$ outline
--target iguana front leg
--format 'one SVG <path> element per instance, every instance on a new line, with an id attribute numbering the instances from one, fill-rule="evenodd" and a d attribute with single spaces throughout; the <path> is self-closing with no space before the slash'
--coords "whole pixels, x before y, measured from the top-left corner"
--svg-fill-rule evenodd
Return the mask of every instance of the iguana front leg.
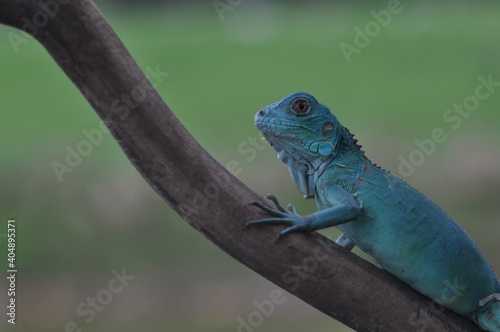
<path id="1" fill-rule="evenodd" d="M 347 250 L 350 251 L 355 247 L 355 243 L 344 234 L 341 234 L 337 240 L 335 242 Z"/>
<path id="2" fill-rule="evenodd" d="M 282 206 L 274 195 L 268 194 L 266 197 L 274 202 L 277 209 L 270 208 L 258 202 L 252 202 L 251 204 L 260 208 L 268 212 L 275 217 L 251 221 L 246 225 L 265 224 L 285 224 L 291 226 L 278 234 L 278 238 L 295 231 L 311 231 L 334 226 L 357 219 L 361 214 L 361 203 L 356 200 L 351 194 L 338 185 L 326 189 L 325 196 L 328 201 L 333 207 L 322 210 L 306 216 L 299 215 L 292 204 L 288 205 L 287 210 Z M 349 250 L 354 246 L 351 240 L 342 235 L 336 242 Z"/>

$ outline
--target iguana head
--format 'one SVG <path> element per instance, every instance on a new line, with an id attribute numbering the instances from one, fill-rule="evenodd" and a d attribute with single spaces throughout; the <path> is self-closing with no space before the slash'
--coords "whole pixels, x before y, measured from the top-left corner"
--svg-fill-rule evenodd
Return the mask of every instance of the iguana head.
<path id="1" fill-rule="evenodd" d="M 299 190 L 306 197 L 312 197 L 314 193 L 314 185 L 318 177 L 338 152 L 342 133 L 346 131 L 336 118 L 325 105 L 319 103 L 312 95 L 302 92 L 296 92 L 286 97 L 282 100 L 259 110 L 255 116 L 255 126 L 278 153 L 278 158 L 287 165 L 293 179 Z"/>

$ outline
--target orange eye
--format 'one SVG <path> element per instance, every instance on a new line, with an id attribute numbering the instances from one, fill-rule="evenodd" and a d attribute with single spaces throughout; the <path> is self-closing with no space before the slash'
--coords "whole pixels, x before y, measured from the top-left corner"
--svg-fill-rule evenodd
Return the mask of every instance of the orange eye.
<path id="1" fill-rule="evenodd" d="M 292 109 L 299 115 L 305 115 L 309 110 L 310 105 L 309 104 L 306 100 L 302 99 L 299 99 L 293 104 Z"/>

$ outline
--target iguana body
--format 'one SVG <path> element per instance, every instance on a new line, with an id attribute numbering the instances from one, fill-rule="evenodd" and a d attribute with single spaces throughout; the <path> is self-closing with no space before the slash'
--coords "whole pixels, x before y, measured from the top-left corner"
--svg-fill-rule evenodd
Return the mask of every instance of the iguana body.
<path id="1" fill-rule="evenodd" d="M 256 203 L 275 217 L 251 222 L 251 224 L 268 223 L 290 224 L 279 236 L 295 231 L 309 231 L 336 226 L 344 233 L 336 242 L 350 250 L 356 245 L 369 254 L 382 267 L 420 292 L 449 308 L 476 321 L 486 331 L 500 332 L 500 284 L 492 269 L 476 245 L 459 225 L 440 208 L 422 194 L 398 178 L 381 169 L 367 159 L 350 132 L 341 125 L 327 107 L 319 103 L 309 94 L 298 92 L 286 97 L 281 101 L 259 111 L 255 117 L 255 125 L 278 153 L 278 157 L 286 164 L 295 183 L 305 197 L 316 197 L 319 212 L 304 217 L 297 214 L 292 205 L 286 211 L 273 196 L 268 196 L 276 203 L 277 211 Z"/>

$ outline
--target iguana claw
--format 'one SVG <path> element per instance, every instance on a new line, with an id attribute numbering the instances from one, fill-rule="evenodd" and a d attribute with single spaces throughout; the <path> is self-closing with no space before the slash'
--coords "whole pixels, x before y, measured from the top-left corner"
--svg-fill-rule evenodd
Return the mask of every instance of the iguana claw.
<path id="1" fill-rule="evenodd" d="M 283 207 L 275 196 L 271 194 L 267 194 L 266 197 L 275 203 L 276 209 L 271 208 L 259 202 L 256 201 L 249 203 L 269 213 L 278 218 L 270 218 L 255 220 L 246 223 L 246 226 L 257 224 L 282 224 L 289 225 L 291 226 L 282 231 L 277 235 L 277 238 L 281 238 L 289 233 L 296 231 L 305 231 L 309 230 L 310 221 L 305 217 L 298 215 L 295 208 L 292 204 L 289 204 L 286 209 Z"/>

